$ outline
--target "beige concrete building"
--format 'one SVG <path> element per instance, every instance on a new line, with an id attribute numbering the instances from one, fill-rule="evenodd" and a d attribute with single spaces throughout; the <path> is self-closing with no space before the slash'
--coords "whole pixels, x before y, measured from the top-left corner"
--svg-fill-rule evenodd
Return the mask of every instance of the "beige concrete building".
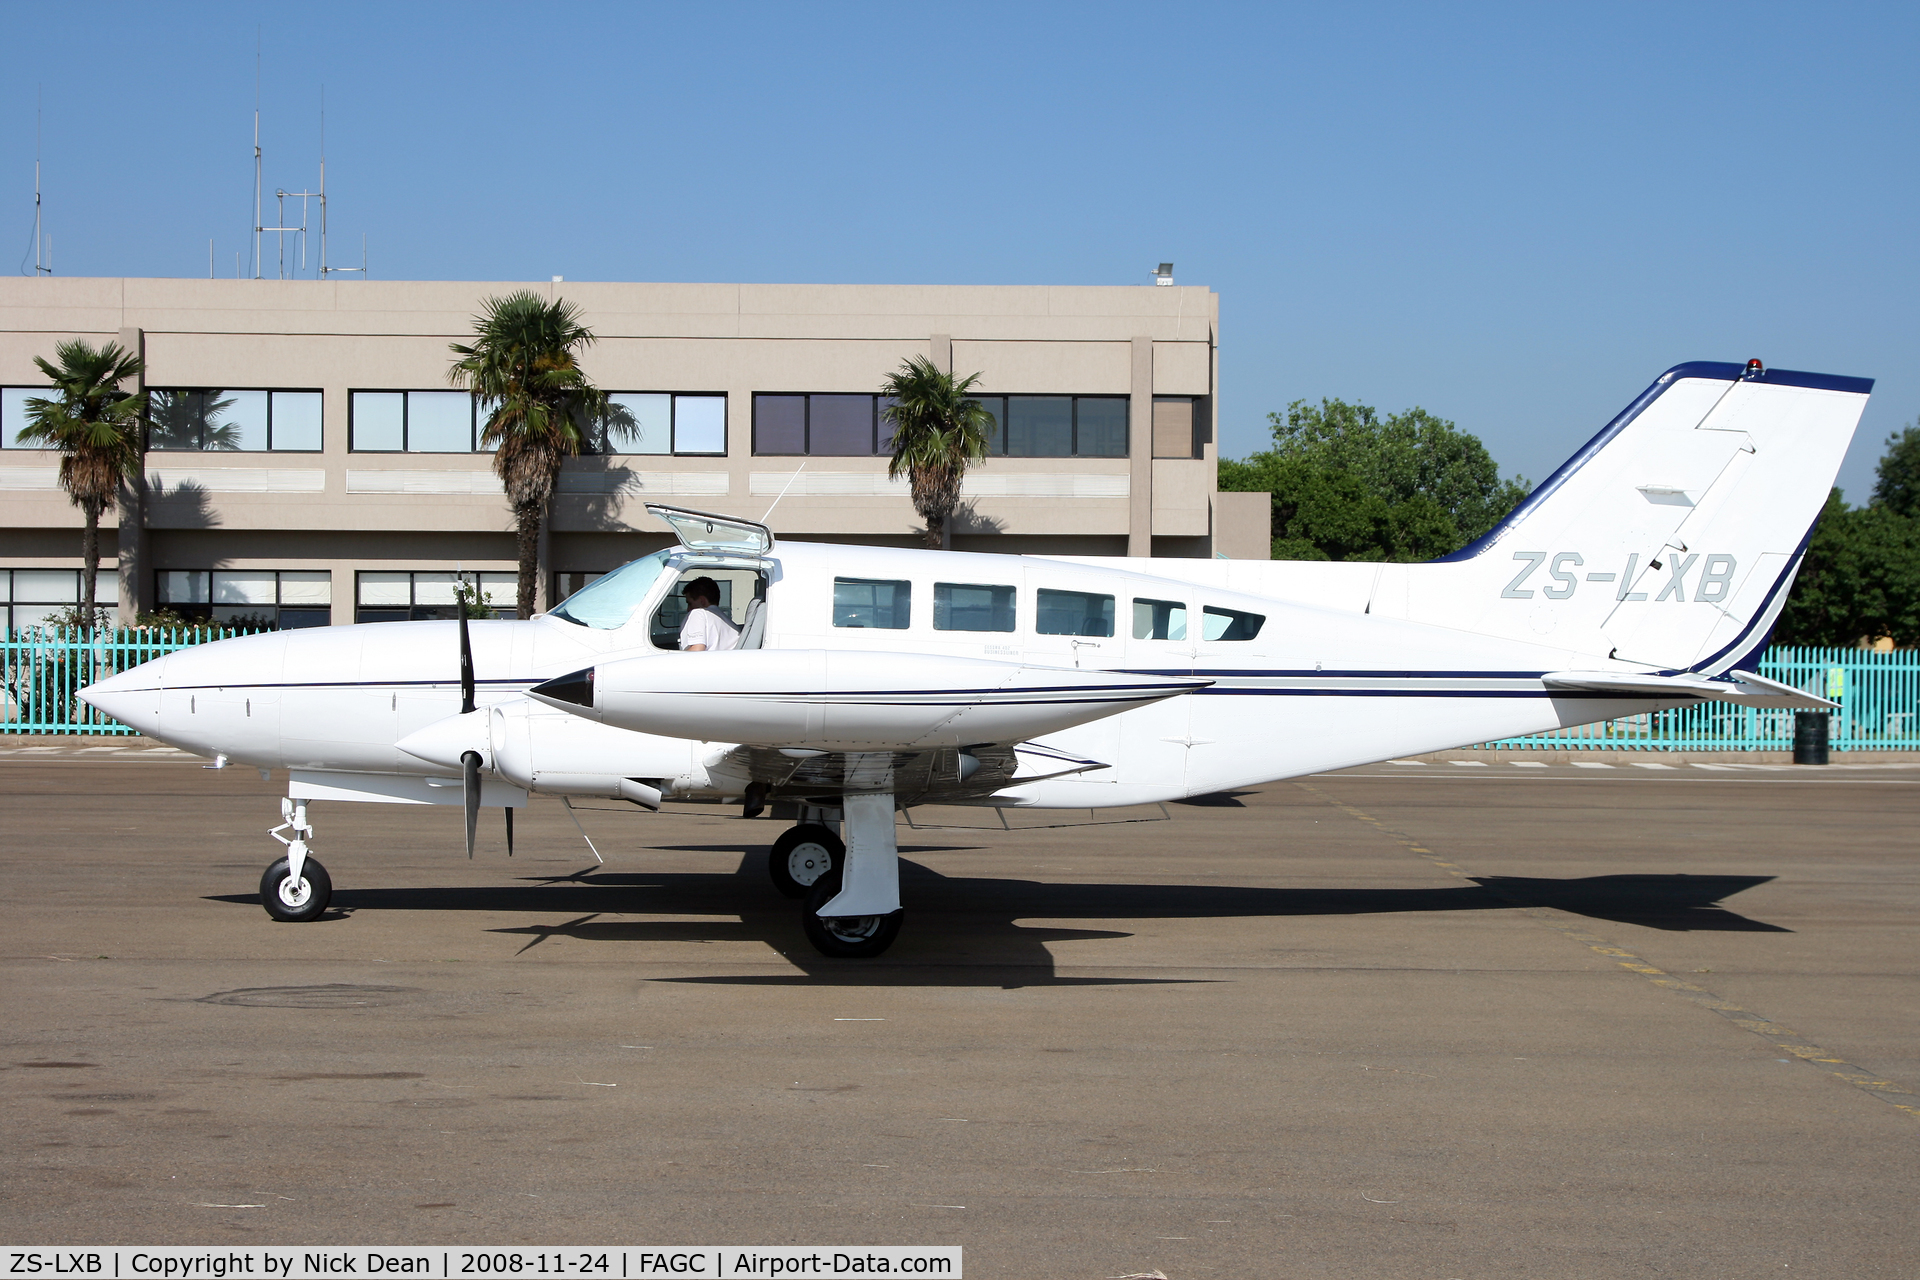
<path id="1" fill-rule="evenodd" d="M 582 360 L 588 375 L 633 415 L 634 430 L 566 466 L 544 550 L 541 607 L 591 576 L 666 544 L 670 536 L 642 510 L 648 499 L 769 520 L 781 537 L 913 545 L 919 528 L 903 483 L 889 482 L 877 391 L 884 377 L 914 355 L 960 373 L 976 373 L 998 425 L 994 456 L 967 477 L 956 549 L 1145 556 L 1266 558 L 1266 497 L 1215 491 L 1218 297 L 1205 287 L 981 287 L 373 282 L 22 278 L 0 283 L 0 618 L 23 627 L 73 598 L 81 516 L 56 485 L 57 456 L 15 444 L 26 400 L 45 386 L 33 362 L 68 337 L 117 342 L 143 356 L 152 414 L 144 487 L 123 496 L 116 526 L 103 532 L 102 597 L 114 596 L 123 615 L 159 604 L 226 619 L 252 615 L 287 626 L 440 615 L 452 602 L 452 574 L 480 574 L 495 603 L 513 605 L 512 515 L 477 437 L 476 406 L 448 383 L 449 343 L 464 339 L 484 298 L 523 287 L 576 302 L 599 339 Z"/>

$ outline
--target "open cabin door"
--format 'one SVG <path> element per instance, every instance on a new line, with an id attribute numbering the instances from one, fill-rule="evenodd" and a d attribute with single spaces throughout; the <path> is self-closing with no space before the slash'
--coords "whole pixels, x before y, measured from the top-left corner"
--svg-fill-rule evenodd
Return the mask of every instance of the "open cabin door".
<path id="1" fill-rule="evenodd" d="M 649 502 L 645 510 L 666 522 L 674 531 L 682 546 L 692 552 L 757 558 L 768 555 L 775 540 L 770 527 L 757 522 Z"/>

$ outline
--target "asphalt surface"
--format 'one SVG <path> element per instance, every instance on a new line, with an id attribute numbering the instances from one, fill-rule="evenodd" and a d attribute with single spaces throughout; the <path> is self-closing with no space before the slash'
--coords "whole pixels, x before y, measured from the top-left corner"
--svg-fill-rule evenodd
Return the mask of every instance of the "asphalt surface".
<path id="1" fill-rule="evenodd" d="M 304 926 L 272 923 L 254 899 L 284 783 L 122 743 L 0 749 L 5 1144 L 0 1226 L 8 1243 L 350 1244 L 961 1243 L 969 1277 L 1913 1276 L 1920 1273 L 1920 949 L 1915 949 L 1920 766 L 1521 768 L 1507 761 L 1383 765 L 1170 807 L 1172 821 L 1040 831 L 902 831 L 908 920 L 899 945 L 878 962 L 821 961 L 765 877 L 763 849 L 782 825 L 695 812 L 581 814 L 608 861 L 598 866 L 558 804 L 525 810 L 511 862 L 490 811 L 475 862 L 461 852 L 458 809 L 331 804 L 313 810 L 337 911 Z"/>

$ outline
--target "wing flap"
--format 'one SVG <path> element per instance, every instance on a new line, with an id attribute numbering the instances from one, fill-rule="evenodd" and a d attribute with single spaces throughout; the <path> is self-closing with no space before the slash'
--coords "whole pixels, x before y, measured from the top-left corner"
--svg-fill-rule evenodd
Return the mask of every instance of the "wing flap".
<path id="1" fill-rule="evenodd" d="M 1838 707 L 1837 703 L 1747 671 L 1733 671 L 1731 680 L 1710 678 L 1691 673 L 1664 675 L 1649 673 L 1582 671 L 1564 671 L 1543 674 L 1542 681 L 1548 688 L 1611 693 L 1660 699 L 1684 697 L 1779 709 L 1830 709 Z"/>

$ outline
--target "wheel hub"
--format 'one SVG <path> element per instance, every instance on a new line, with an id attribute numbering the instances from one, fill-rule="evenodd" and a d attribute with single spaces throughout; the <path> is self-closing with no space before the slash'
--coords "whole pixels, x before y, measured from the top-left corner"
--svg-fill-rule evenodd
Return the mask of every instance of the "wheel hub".
<path id="1" fill-rule="evenodd" d="M 878 933 L 886 917 L 880 916 L 855 916 L 851 917 L 821 917 L 821 922 L 826 931 L 839 940 L 849 943 L 863 942 Z"/>
<path id="2" fill-rule="evenodd" d="M 280 901 L 289 908 L 297 910 L 305 905 L 311 897 L 312 889 L 310 883 L 304 878 L 296 879 L 289 877 L 281 881 L 277 890 Z"/>
<path id="3" fill-rule="evenodd" d="M 815 842 L 805 842 L 794 847 L 787 856 L 787 871 L 794 882 L 804 887 L 810 887 L 831 868 L 832 860 L 827 849 Z"/>

